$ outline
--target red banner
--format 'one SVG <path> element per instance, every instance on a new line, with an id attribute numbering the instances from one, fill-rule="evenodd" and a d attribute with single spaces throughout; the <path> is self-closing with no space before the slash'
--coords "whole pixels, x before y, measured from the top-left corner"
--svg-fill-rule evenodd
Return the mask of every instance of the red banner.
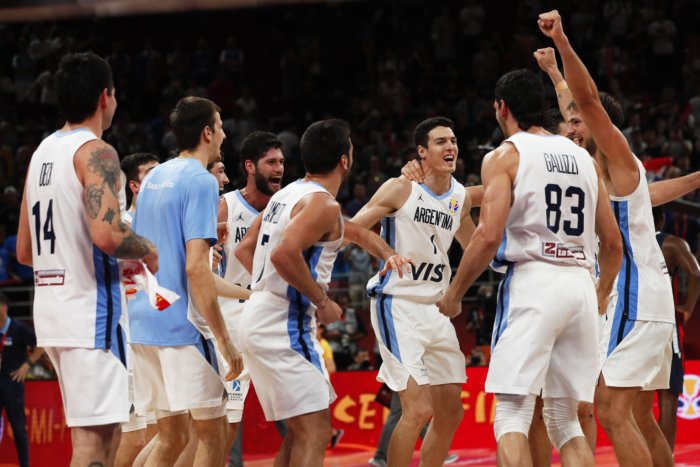
<path id="1" fill-rule="evenodd" d="M 339 448 L 356 451 L 374 451 L 388 410 L 373 400 L 380 385 L 376 380 L 376 372 L 342 372 L 332 375 L 332 381 L 338 397 L 331 407 L 332 426 L 346 431 Z M 30 443 L 31 463 L 35 465 L 68 465 L 70 458 L 70 431 L 66 428 L 62 408 L 60 391 L 56 381 L 29 381 L 26 385 L 26 406 L 27 424 Z M 494 396 L 483 391 L 487 368 L 468 368 L 468 381 L 463 387 L 461 396 L 465 415 L 453 442 L 454 449 L 494 448 L 495 444 L 492 425 L 495 412 Z M 687 361 L 684 391 L 680 399 L 678 413 L 677 440 L 679 444 L 700 442 L 700 361 Z M 273 424 L 265 421 L 257 399 L 252 390 L 246 402 L 244 421 L 244 454 L 275 453 L 279 446 L 280 438 Z M 3 415 L 0 443 L 0 467 L 17 465 L 13 433 Z M 610 444 L 607 438 L 599 428 L 598 445 Z"/>

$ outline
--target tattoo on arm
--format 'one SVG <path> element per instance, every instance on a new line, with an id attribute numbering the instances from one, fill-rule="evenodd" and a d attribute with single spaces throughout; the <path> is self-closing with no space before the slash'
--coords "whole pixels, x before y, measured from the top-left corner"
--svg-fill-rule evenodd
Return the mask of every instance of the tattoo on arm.
<path id="1" fill-rule="evenodd" d="M 100 176 L 103 180 L 103 186 L 106 184 L 114 196 L 118 196 L 120 177 L 120 165 L 117 153 L 114 149 L 109 146 L 101 146 L 91 153 L 87 168 L 93 173 Z"/>
<path id="2" fill-rule="evenodd" d="M 88 214 L 92 219 L 96 219 L 102 206 L 102 198 L 104 193 L 104 189 L 98 186 L 93 184 L 89 184 L 86 188 L 86 202 L 87 206 Z"/>
<path id="3" fill-rule="evenodd" d="M 104 216 L 102 220 L 107 223 L 111 224 L 115 214 L 115 212 L 112 208 L 108 208 L 108 209 Z"/>
<path id="4" fill-rule="evenodd" d="M 120 220 L 118 224 L 119 229 L 121 233 L 125 233 L 126 232 L 128 228 L 128 224 L 122 220 Z"/>
<path id="5" fill-rule="evenodd" d="M 132 230 L 124 236 L 121 244 L 116 248 L 112 255 L 117 258 L 126 259 L 139 259 L 145 256 L 149 251 L 150 242 L 147 239 L 136 234 Z"/>

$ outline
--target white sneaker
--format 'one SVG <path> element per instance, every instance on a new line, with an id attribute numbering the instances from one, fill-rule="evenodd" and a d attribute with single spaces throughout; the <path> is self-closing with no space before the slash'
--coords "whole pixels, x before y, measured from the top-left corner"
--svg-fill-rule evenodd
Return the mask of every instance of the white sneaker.
<path id="1" fill-rule="evenodd" d="M 454 463 L 459 459 L 459 456 L 455 454 L 448 454 L 445 459 L 443 465 L 446 465 Z"/>
<path id="2" fill-rule="evenodd" d="M 387 467 L 387 461 L 382 459 L 378 459 L 374 457 L 373 457 L 369 459 L 368 463 L 376 467 Z"/>

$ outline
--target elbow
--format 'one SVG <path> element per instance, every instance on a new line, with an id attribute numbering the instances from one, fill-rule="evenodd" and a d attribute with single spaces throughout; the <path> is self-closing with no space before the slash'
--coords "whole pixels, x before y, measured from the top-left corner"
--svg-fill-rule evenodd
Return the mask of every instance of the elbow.
<path id="1" fill-rule="evenodd" d="M 475 237 L 480 239 L 481 247 L 479 248 L 489 252 L 493 251 L 495 254 L 502 240 L 502 233 L 497 232 L 493 230 L 488 230 L 484 229 L 478 236 L 475 231 Z"/>
<path id="2" fill-rule="evenodd" d="M 289 263 L 289 256 L 287 252 L 282 248 L 278 246 L 271 252 L 270 257 L 270 261 L 275 267 L 278 271 L 284 269 L 285 265 Z"/>
<path id="3" fill-rule="evenodd" d="M 17 261 L 21 264 L 25 265 L 26 266 L 32 266 L 32 262 L 33 262 L 31 251 L 27 251 L 26 249 L 21 249 L 21 251 L 18 247 L 17 254 Z"/>

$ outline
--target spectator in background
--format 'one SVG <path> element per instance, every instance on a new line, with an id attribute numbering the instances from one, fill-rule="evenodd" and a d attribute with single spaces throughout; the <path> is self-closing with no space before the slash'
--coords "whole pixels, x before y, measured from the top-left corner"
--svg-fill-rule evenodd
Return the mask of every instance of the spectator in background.
<path id="1" fill-rule="evenodd" d="M 20 199 L 17 189 L 13 186 L 8 186 L 3 190 L 2 205 L 0 209 L 0 221 L 4 229 L 5 235 L 9 236 L 17 233 L 20 209 Z"/>
<path id="2" fill-rule="evenodd" d="M 354 358 L 359 349 L 358 342 L 364 338 L 367 334 L 365 324 L 357 314 L 355 309 L 349 305 L 348 295 L 339 295 L 336 300 L 341 309 L 344 310 L 342 318 L 339 320 L 326 326 L 326 331 L 325 336 L 328 340 L 331 346 L 337 370 L 346 370 L 354 362 Z"/>
<path id="3" fill-rule="evenodd" d="M 358 348 L 353 359 L 353 363 L 346 368 L 351 371 L 362 371 L 371 370 L 375 369 L 371 366 L 369 351 L 364 348 Z"/>
<path id="4" fill-rule="evenodd" d="M 343 257 L 348 269 L 348 291 L 350 302 L 353 306 L 357 306 L 363 308 L 367 308 L 368 303 L 366 287 L 372 271 L 371 272 L 372 257 L 364 250 L 351 243 L 346 248 Z"/>
<path id="5" fill-rule="evenodd" d="M 11 235 L 6 238 L 3 246 L 9 257 L 9 274 L 11 278 L 27 283 L 33 283 L 33 269 L 18 262 L 17 257 L 17 235 Z"/>
<path id="6" fill-rule="evenodd" d="M 367 203 L 368 199 L 366 195 L 366 188 L 364 184 L 359 182 L 354 185 L 353 190 L 353 196 L 350 200 L 346 202 L 345 207 L 345 214 L 351 218 Z"/>
<path id="7" fill-rule="evenodd" d="M 31 367 L 43 354 L 45 350 L 36 347 L 36 336 L 32 330 L 20 322 L 12 319 L 8 316 L 9 300 L 4 294 L 0 293 L 0 416 L 4 407 L 9 423 L 12 428 L 20 467 L 29 467 L 29 446 L 26 426 L 24 396 L 25 398 L 24 381 L 27 373 Z M 28 353 L 29 348 L 34 349 Z"/>

